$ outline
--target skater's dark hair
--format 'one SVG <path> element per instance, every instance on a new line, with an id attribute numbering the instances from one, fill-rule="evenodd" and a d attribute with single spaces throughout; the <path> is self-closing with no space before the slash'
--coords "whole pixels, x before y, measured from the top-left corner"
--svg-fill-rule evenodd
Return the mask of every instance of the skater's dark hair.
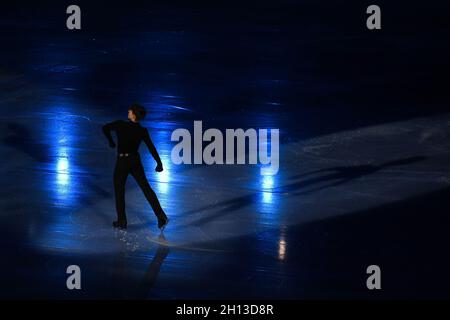
<path id="1" fill-rule="evenodd" d="M 146 112 L 145 108 L 140 105 L 136 103 L 134 103 L 127 109 L 132 111 L 136 117 L 137 120 L 139 121 L 145 118 L 146 114 Z"/>

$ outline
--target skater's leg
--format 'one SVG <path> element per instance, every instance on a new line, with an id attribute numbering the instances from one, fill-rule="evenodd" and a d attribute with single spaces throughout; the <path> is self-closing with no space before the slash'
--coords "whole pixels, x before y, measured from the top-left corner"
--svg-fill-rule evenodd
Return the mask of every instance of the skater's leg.
<path id="1" fill-rule="evenodd" d="M 145 173 L 142 165 L 139 161 L 131 170 L 130 172 L 136 181 L 143 192 L 147 200 L 151 206 L 155 214 L 159 220 L 163 219 L 167 219 L 167 218 L 154 191 L 151 188 L 145 175 Z"/>
<path id="2" fill-rule="evenodd" d="M 119 223 L 125 223 L 126 225 L 127 220 L 125 210 L 125 188 L 126 180 L 128 175 L 128 171 L 124 167 L 117 163 L 115 168 L 114 175 L 114 182 L 115 198 L 117 215 Z"/>

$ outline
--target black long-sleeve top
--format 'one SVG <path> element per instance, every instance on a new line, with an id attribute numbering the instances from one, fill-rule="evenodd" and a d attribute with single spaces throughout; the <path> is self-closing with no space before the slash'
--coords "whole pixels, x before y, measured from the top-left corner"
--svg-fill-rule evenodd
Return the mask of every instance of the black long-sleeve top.
<path id="1" fill-rule="evenodd" d="M 118 143 L 117 144 L 117 153 L 138 153 L 139 146 L 142 140 L 146 144 L 151 154 L 158 164 L 162 164 L 161 160 L 157 151 L 150 137 L 147 129 L 143 127 L 137 122 L 119 120 L 109 123 L 105 124 L 102 128 L 103 132 L 107 138 L 110 144 L 113 145 L 114 141 L 111 134 L 111 131 L 115 131 L 117 136 Z"/>

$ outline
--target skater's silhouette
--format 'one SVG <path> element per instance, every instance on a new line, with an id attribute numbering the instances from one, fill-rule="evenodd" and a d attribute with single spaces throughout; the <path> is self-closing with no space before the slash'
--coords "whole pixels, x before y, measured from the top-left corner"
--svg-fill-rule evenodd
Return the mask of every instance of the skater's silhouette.
<path id="1" fill-rule="evenodd" d="M 139 185 L 158 219 L 158 226 L 162 231 L 168 222 L 168 218 L 161 207 L 156 195 L 149 185 L 143 168 L 138 150 L 141 141 L 144 141 L 157 164 L 155 171 L 159 172 L 163 171 L 163 166 L 160 158 L 146 128 L 142 127 L 139 122 L 145 117 L 146 113 L 145 109 L 137 104 L 133 104 L 128 110 L 128 121 L 124 121 L 120 120 L 106 124 L 102 129 L 109 142 L 109 146 L 113 149 L 116 145 L 111 135 L 111 131 L 115 131 L 117 136 L 117 158 L 114 174 L 114 185 L 116 205 L 118 220 L 113 222 L 114 228 L 127 229 L 127 219 L 125 211 L 125 185 L 128 175 L 131 174 Z"/>

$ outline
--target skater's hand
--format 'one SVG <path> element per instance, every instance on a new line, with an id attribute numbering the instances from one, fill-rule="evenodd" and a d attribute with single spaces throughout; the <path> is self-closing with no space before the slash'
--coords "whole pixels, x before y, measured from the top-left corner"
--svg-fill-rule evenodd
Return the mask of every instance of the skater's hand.
<path id="1" fill-rule="evenodd" d="M 162 163 L 161 163 L 157 164 L 157 165 L 155 169 L 156 172 L 162 172 L 163 170 L 163 168 Z"/>
<path id="2" fill-rule="evenodd" d="M 109 146 L 112 148 L 115 148 L 116 146 L 117 145 L 113 142 L 109 142 Z"/>

